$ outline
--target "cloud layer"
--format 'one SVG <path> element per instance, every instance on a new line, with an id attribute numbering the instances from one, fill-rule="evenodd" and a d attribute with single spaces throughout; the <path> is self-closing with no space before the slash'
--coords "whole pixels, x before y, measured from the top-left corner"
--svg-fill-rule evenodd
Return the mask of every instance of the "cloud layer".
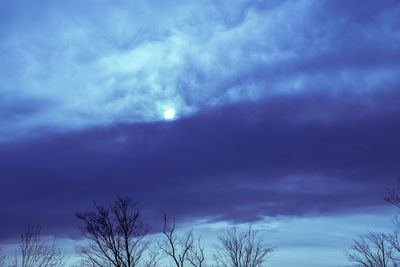
<path id="1" fill-rule="evenodd" d="M 162 1 L 113 1 L 86 1 L 82 3 L 43 1 L 32 3 L 21 1 L 2 1 L 0 26 L 1 38 L 0 51 L 2 59 L 0 63 L 0 139 L 4 141 L 40 135 L 45 132 L 62 132 L 123 123 L 153 122 L 161 120 L 164 110 L 175 107 L 178 117 L 190 116 L 207 109 L 247 101 L 256 101 L 276 95 L 320 91 L 361 93 L 391 88 L 399 82 L 400 28 L 398 20 L 400 9 L 397 1 L 381 1 L 367 4 L 363 1 L 260 1 L 201 1 L 186 1 L 184 6 L 178 1 L 169 1 L 168 5 Z"/>
<path id="2" fill-rule="evenodd" d="M 0 165 L 2 180 L 0 191 L 0 201 L 7 204 L 0 207 L 1 223 L 0 234 L 5 236 L 28 221 L 35 221 L 57 232 L 66 233 L 76 230 L 74 212 L 89 207 L 92 200 L 106 203 L 119 194 L 128 195 L 142 202 L 147 218 L 157 225 L 163 212 L 186 218 L 208 218 L 214 220 L 254 221 L 266 216 L 288 215 L 297 216 L 355 211 L 360 208 L 383 204 L 382 198 L 399 173 L 400 126 L 397 122 L 400 115 L 399 94 L 396 90 L 384 93 L 332 95 L 313 93 L 271 98 L 256 103 L 250 102 L 223 107 L 172 122 L 122 124 L 72 133 L 48 135 L 32 140 L 3 143 L 0 147 Z"/>

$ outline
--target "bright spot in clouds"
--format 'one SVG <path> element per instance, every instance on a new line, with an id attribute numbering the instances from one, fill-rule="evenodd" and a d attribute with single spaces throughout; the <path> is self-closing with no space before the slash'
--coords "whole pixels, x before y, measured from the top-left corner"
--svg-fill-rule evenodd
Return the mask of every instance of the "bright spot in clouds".
<path id="1" fill-rule="evenodd" d="M 168 110 L 164 111 L 164 119 L 167 120 L 171 120 L 175 118 L 175 110 L 173 109 L 166 109 Z"/>

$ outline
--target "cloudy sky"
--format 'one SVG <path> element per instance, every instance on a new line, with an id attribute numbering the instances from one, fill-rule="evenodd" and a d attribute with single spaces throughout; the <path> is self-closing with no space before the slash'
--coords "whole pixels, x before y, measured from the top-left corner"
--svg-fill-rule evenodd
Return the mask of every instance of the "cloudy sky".
<path id="1" fill-rule="evenodd" d="M 297 266 L 314 266 L 306 251 L 318 248 L 330 258 L 330 264 L 343 263 L 344 244 L 370 227 L 390 228 L 390 212 L 382 199 L 400 174 L 400 3 L 395 0 L 311 0 L 285 1 L 279 0 L 131 1 L 119 0 L 51 1 L 1 0 L 0 9 L 0 240 L 9 240 L 18 234 L 27 222 L 39 223 L 49 234 L 70 238 L 76 238 L 77 223 L 74 212 L 89 208 L 93 200 L 106 203 L 118 195 L 126 195 L 141 202 L 148 222 L 155 226 L 161 223 L 161 214 L 166 212 L 193 226 L 200 220 L 205 228 L 223 222 L 270 224 L 270 234 L 279 248 L 273 266 L 285 266 L 282 251 L 291 251 Z"/>

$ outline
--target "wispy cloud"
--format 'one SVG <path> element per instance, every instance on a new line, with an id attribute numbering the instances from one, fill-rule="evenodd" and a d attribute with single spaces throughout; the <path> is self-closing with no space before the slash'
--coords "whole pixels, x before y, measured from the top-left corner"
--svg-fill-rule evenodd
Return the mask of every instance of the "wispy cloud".
<path id="1" fill-rule="evenodd" d="M 400 11 L 395 1 L 367 4 L 361 2 L 329 1 L 304 1 L 235 1 L 235 3 L 220 1 L 199 2 L 190 0 L 183 5 L 175 1 L 161 2 L 130 1 L 70 3 L 66 2 L 55 4 L 49 0 L 32 3 L 18 1 L 2 1 L 0 83 L 1 115 L 0 134 L 2 141 L 50 131 L 66 131 L 127 122 L 146 122 L 162 120 L 164 109 L 174 107 L 178 117 L 188 116 L 209 108 L 244 101 L 256 101 L 278 94 L 314 91 L 350 91 L 365 92 L 384 89 L 399 83 L 399 27 L 397 19 Z"/>

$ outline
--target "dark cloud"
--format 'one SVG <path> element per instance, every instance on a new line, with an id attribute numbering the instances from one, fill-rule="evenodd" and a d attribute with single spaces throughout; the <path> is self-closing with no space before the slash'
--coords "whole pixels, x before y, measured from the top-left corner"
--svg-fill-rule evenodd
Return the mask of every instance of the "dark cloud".
<path id="1" fill-rule="evenodd" d="M 120 124 L 68 134 L 49 135 L 0 144 L 1 185 L 0 190 L 1 237 L 14 234 L 28 221 L 39 223 L 56 233 L 69 234 L 76 230 L 74 212 L 90 207 L 92 200 L 106 203 L 119 194 L 128 195 L 142 203 L 147 217 L 155 226 L 164 210 L 178 217 L 207 217 L 213 220 L 226 219 L 244 221 L 252 221 L 264 216 L 318 214 L 329 212 L 344 212 L 368 206 L 381 204 L 385 191 L 400 173 L 400 142 L 399 105 L 400 95 L 395 88 L 377 93 L 361 94 L 357 93 L 337 94 L 325 93 L 299 94 L 205 110 L 197 115 L 166 123 Z"/>

